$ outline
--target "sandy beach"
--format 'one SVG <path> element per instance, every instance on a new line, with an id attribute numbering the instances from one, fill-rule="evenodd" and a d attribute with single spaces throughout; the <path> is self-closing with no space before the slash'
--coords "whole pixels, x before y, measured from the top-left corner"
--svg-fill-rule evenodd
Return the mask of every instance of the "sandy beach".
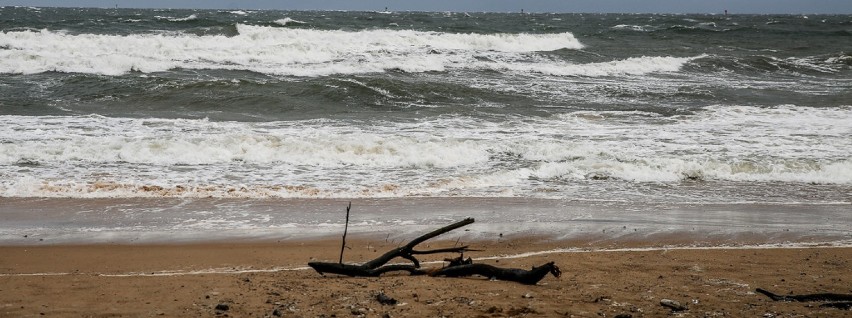
<path id="1" fill-rule="evenodd" d="M 332 275 L 322 276 L 305 266 L 310 260 L 337 261 L 340 249 L 339 238 L 293 241 L 166 245 L 68 245 L 0 247 L 0 317 L 139 317 L 158 316 L 181 317 L 225 316 L 234 317 L 514 317 L 659 317 L 673 315 L 683 317 L 848 317 L 850 311 L 819 307 L 820 303 L 776 302 L 754 291 L 760 287 L 779 294 L 851 293 L 849 272 L 852 248 L 823 246 L 787 247 L 776 245 L 730 248 L 665 248 L 642 242 L 624 242 L 619 245 L 596 246 L 580 240 L 561 241 L 515 238 L 462 242 L 482 251 L 465 253 L 479 262 L 502 267 L 527 268 L 553 261 L 562 269 L 562 277 L 548 276 L 535 286 L 477 278 L 443 278 L 392 273 L 378 278 L 355 278 Z M 365 237 L 351 237 L 347 245 L 345 262 L 365 262 L 405 242 Z M 441 259 L 455 254 L 423 256 L 424 267 L 442 267 Z M 422 244 L 420 248 L 440 248 L 456 245 L 454 241 L 433 240 Z M 671 299 L 688 307 L 677 313 L 661 305 L 661 299 Z M 396 305 L 382 305 L 375 298 L 381 292 L 397 301 Z"/>

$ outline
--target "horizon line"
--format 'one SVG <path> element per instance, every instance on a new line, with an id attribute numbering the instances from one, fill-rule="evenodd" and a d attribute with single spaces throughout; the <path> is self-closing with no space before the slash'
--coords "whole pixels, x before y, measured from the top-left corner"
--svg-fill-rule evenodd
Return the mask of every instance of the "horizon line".
<path id="1" fill-rule="evenodd" d="M 732 12 L 725 10 L 717 12 L 654 12 L 650 11 L 646 12 L 614 12 L 592 11 L 529 11 L 525 10 L 519 11 L 471 11 L 437 10 L 433 11 L 421 10 L 394 10 L 388 11 L 353 9 L 297 9 L 275 8 L 210 8 L 188 7 L 120 7 L 66 6 L 59 5 L 53 6 L 35 6 L 13 5 L 0 6 L 0 8 L 12 7 L 15 8 L 52 8 L 75 9 L 132 9 L 139 10 L 143 9 L 156 10 L 237 10 L 264 11 L 284 11 L 307 12 L 366 12 L 379 13 L 388 12 L 393 13 L 404 12 L 417 13 L 415 12 L 430 13 L 503 13 L 509 14 L 513 13 L 520 14 L 682 14 L 686 15 L 690 14 L 711 15 L 831 15 L 835 16 L 852 15 L 852 13 L 803 12 L 790 13 L 776 12 Z"/>

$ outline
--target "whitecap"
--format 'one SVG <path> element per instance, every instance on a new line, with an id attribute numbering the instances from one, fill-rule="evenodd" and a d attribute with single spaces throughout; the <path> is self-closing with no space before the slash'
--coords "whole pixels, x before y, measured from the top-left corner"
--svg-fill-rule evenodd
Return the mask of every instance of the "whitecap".
<path id="1" fill-rule="evenodd" d="M 305 24 L 305 22 L 297 20 L 287 17 L 286 17 L 282 19 L 275 20 L 274 23 L 283 26 L 285 26 L 289 24 Z"/>
<path id="2" fill-rule="evenodd" d="M 180 18 L 163 16 L 155 16 L 155 18 L 163 20 L 167 20 L 173 22 L 184 22 L 197 20 L 198 18 L 196 14 L 192 14 L 188 16 Z"/>
<path id="3" fill-rule="evenodd" d="M 165 71 L 177 68 L 200 69 L 247 70 L 266 74 L 300 76 L 322 76 L 334 74 L 358 74 L 399 70 L 407 72 L 445 71 L 450 68 L 465 68 L 478 66 L 477 55 L 490 54 L 503 61 L 526 58 L 523 54 L 564 49 L 579 49 L 584 46 L 570 33 L 546 34 L 466 34 L 404 30 L 373 30 L 355 31 L 292 29 L 238 24 L 237 29 L 239 34 L 231 37 L 218 35 L 201 36 L 177 33 L 118 36 L 98 34 L 70 34 L 49 30 L 7 32 L 0 34 L 0 46 L 11 48 L 0 52 L 0 73 L 25 74 L 55 72 L 120 75 L 130 72 L 147 73 Z M 455 54 L 428 54 L 433 51 L 450 52 Z M 291 20 L 282 23 L 298 23 Z"/>

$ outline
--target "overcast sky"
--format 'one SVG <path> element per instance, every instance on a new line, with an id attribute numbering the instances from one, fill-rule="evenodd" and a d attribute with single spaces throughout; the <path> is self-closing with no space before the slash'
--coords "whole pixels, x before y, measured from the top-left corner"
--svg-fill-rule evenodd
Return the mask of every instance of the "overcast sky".
<path id="1" fill-rule="evenodd" d="M 823 13 L 852 14 L 852 0 L 247 0 L 243 1 L 227 0 L 150 0 L 146 1 L 110 0 L 0 0 L 0 5 L 83 7 L 100 7 L 167 8 L 253 9 L 314 10 L 361 10 L 365 11 L 382 10 L 386 7 L 392 11 L 413 11 L 516 12 L 522 9 L 528 12 L 609 12 L 664 13 L 721 13 L 727 10 L 731 13 L 802 13 L 806 14 Z"/>

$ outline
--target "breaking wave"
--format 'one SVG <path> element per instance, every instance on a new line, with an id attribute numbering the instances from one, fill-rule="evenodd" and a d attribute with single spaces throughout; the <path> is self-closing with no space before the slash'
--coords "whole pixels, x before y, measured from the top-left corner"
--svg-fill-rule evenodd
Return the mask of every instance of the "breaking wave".
<path id="1" fill-rule="evenodd" d="M 55 72 L 120 75 L 132 72 L 150 73 L 178 69 L 207 69 L 244 70 L 267 74 L 297 76 L 322 76 L 336 74 L 353 74 L 383 72 L 387 70 L 399 70 L 407 72 L 444 71 L 448 69 L 473 67 L 480 64 L 479 55 L 486 54 L 497 63 L 506 63 L 526 59 L 535 52 L 565 49 L 579 49 L 584 46 L 570 33 L 548 34 L 465 34 L 403 30 L 330 31 L 280 28 L 237 24 L 237 36 L 176 34 L 136 34 L 123 36 L 95 34 L 69 34 L 59 31 L 20 31 L 0 33 L 0 73 L 27 74 Z M 299 21 L 283 19 L 278 24 L 300 23 Z"/>
<path id="2" fill-rule="evenodd" d="M 276 20 L 274 23 L 279 25 L 284 26 L 295 24 L 305 24 L 305 22 L 286 17 L 286 18 Z"/>
<path id="3" fill-rule="evenodd" d="M 115 196 L 284 197 L 381 197 L 458 195 L 475 196 L 535 195 L 541 191 L 555 191 L 578 182 L 633 183 L 730 182 L 777 182 L 852 185 L 851 138 L 852 108 L 826 109 L 785 105 L 771 108 L 740 106 L 713 106 L 693 115 L 662 117 L 654 113 L 625 115 L 620 112 L 586 111 L 545 118 L 529 118 L 490 123 L 470 118 L 432 119 L 416 123 L 375 122 L 371 125 L 355 126 L 328 120 L 253 123 L 174 119 L 131 119 L 94 116 L 76 117 L 38 117 L 0 116 L 0 129 L 0 196 L 110 197 Z"/>
<path id="4" fill-rule="evenodd" d="M 192 14 L 186 17 L 177 18 L 175 17 L 155 16 L 155 18 L 163 20 L 165 20 L 173 22 L 185 22 L 194 21 L 198 20 L 198 16 L 196 14 Z"/>

